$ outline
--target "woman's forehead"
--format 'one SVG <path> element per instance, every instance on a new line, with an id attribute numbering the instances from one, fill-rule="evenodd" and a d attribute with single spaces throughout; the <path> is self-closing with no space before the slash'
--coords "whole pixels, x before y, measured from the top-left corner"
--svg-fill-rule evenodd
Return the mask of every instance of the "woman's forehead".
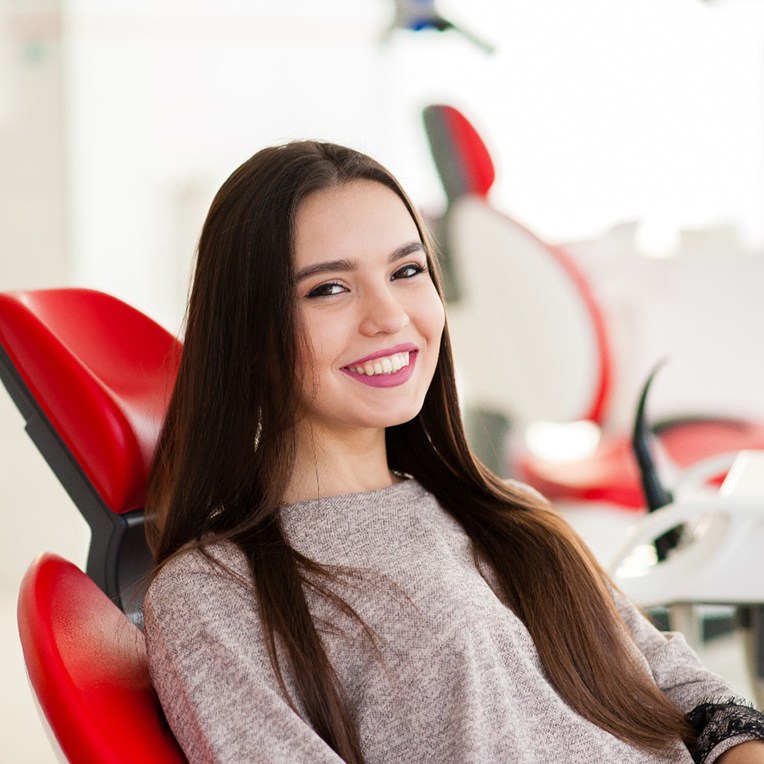
<path id="1" fill-rule="evenodd" d="M 295 259 L 298 266 L 312 259 L 358 257 L 365 255 L 388 254 L 407 242 L 420 240 L 418 228 L 405 203 L 393 190 L 378 182 L 367 180 L 357 180 L 315 192 L 303 200 L 297 210 L 295 237 Z"/>

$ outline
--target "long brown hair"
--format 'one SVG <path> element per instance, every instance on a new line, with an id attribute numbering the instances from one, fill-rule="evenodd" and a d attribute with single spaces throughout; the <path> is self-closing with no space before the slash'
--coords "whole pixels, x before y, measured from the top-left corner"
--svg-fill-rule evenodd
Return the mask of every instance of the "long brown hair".
<path id="1" fill-rule="evenodd" d="M 158 567 L 180 551 L 225 539 L 235 541 L 248 560 L 274 670 L 283 687 L 283 672 L 275 648 L 277 636 L 309 719 L 316 732 L 348 763 L 364 761 L 353 714 L 321 643 L 306 602 L 304 583 L 331 580 L 332 574 L 294 551 L 283 535 L 277 516 L 294 461 L 295 375 L 299 353 L 293 306 L 293 248 L 296 212 L 302 200 L 316 191 L 363 178 L 384 184 L 400 197 L 418 226 L 436 286 L 441 291 L 432 248 L 418 213 L 394 177 L 373 159 L 350 149 L 327 143 L 296 142 L 258 152 L 231 175 L 213 200 L 200 240 L 179 373 L 156 454 L 149 492 L 148 534 Z M 503 483 L 475 459 L 466 442 L 458 403 L 448 331 L 444 332 L 436 372 L 419 416 L 386 432 L 389 467 L 415 476 L 463 526 L 479 556 L 493 567 L 507 603 L 529 629 L 549 678 L 563 699 L 585 718 L 622 739 L 647 750 L 661 750 L 679 738 L 689 740 L 692 734 L 682 715 L 637 664 L 602 570 L 561 518 L 547 504 Z"/>

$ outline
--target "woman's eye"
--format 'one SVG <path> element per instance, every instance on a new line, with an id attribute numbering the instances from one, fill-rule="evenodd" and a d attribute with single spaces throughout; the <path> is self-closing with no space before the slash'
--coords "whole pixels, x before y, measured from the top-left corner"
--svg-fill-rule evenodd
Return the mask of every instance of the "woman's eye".
<path id="1" fill-rule="evenodd" d="M 426 271 L 426 267 L 420 264 L 414 263 L 406 265 L 399 269 L 393 274 L 392 279 L 408 279 L 413 277 Z"/>
<path id="2" fill-rule="evenodd" d="M 338 283 L 329 282 L 329 283 L 321 284 L 310 291 L 307 295 L 308 298 L 317 297 L 327 297 L 339 294 L 345 290 L 344 286 Z"/>

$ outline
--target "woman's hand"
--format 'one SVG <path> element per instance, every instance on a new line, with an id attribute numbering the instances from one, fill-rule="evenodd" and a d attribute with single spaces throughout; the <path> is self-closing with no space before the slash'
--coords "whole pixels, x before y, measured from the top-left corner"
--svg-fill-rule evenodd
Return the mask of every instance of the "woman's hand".
<path id="1" fill-rule="evenodd" d="M 743 743 L 732 748 L 723 753 L 717 760 L 717 764 L 764 764 L 764 741 L 760 741 L 756 740 Z"/>

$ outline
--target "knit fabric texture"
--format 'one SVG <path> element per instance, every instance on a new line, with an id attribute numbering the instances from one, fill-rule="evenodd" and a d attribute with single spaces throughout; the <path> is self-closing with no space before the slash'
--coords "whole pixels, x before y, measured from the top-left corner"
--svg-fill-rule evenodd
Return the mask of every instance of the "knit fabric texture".
<path id="1" fill-rule="evenodd" d="M 367 764 L 411 763 L 456 764 L 573 762 L 579 764 L 692 764 L 692 756 L 680 742 L 663 757 L 636 749 L 582 718 L 561 699 L 548 680 L 526 627 L 501 600 L 489 572 L 476 566 L 471 541 L 456 521 L 413 479 L 381 490 L 312 500 L 282 508 L 281 522 L 289 542 L 298 551 L 319 563 L 355 571 L 341 576 L 333 590 L 356 611 L 375 635 L 373 641 L 352 617 L 308 587 L 306 597 L 325 649 L 350 700 Z M 145 631 L 151 675 L 172 730 L 191 762 L 302 762 L 336 764 L 342 760 L 308 725 L 290 672 L 284 674 L 294 711 L 281 691 L 270 662 L 253 591 L 213 565 L 198 552 L 190 552 L 173 559 L 154 579 L 144 602 Z M 704 669 L 681 635 L 660 633 L 627 601 L 616 602 L 633 637 L 638 660 L 672 701 L 686 713 L 710 699 L 735 695 L 724 679 Z M 233 544 L 217 544 L 207 551 L 235 572 L 249 578 L 245 558 Z M 714 741 L 715 748 L 704 752 L 703 764 L 711 764 L 729 746 L 756 736 L 743 731 L 738 736 Z"/>

